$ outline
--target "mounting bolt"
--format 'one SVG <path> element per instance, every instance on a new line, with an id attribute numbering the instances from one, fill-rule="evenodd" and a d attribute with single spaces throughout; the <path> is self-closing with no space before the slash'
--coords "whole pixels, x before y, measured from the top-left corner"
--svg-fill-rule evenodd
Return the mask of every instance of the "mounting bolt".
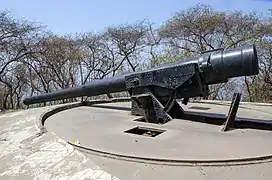
<path id="1" fill-rule="evenodd" d="M 136 79 L 132 80 L 133 85 L 135 86 L 139 85 L 140 82 L 138 78 L 134 78 Z"/>

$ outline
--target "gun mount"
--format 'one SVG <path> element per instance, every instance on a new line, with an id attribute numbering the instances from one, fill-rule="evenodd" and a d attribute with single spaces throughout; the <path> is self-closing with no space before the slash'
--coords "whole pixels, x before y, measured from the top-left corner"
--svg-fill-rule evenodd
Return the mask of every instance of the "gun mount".
<path id="1" fill-rule="evenodd" d="M 204 97 L 208 95 L 209 91 L 208 85 L 227 82 L 229 78 L 254 75 L 258 74 L 258 60 L 255 45 L 251 45 L 232 49 L 218 49 L 201 53 L 199 56 L 183 60 L 173 63 L 165 64 L 158 67 L 136 72 L 124 74 L 120 76 L 99 80 L 80 86 L 66 89 L 33 97 L 27 98 L 23 101 L 25 105 L 76 97 L 87 96 L 91 96 L 124 91 L 128 91 L 131 97 L 132 103 L 132 115 L 139 115 L 144 116 L 146 121 L 156 123 L 164 123 L 174 118 L 179 118 L 184 114 L 183 110 L 176 99 L 183 99 L 183 103 L 187 104 L 189 98 L 196 97 Z"/>

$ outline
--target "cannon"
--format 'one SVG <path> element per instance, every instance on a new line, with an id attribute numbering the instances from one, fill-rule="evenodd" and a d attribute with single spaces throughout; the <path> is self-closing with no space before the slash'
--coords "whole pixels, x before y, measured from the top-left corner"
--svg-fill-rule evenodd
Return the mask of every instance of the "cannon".
<path id="1" fill-rule="evenodd" d="M 143 116 L 146 121 L 153 123 L 163 123 L 182 116 L 184 112 L 177 100 L 182 98 L 182 103 L 186 105 L 191 97 L 206 97 L 209 93 L 209 85 L 227 82 L 229 78 L 244 76 L 258 75 L 259 71 L 257 54 L 255 44 L 231 49 L 216 49 L 209 51 L 202 52 L 196 57 L 186 59 L 173 63 L 164 64 L 157 67 L 136 72 L 128 73 L 113 77 L 94 81 L 87 84 L 37 96 L 27 98 L 22 101 L 26 105 L 44 102 L 84 96 L 94 96 L 109 93 L 128 91 L 131 98 L 131 114 Z"/>

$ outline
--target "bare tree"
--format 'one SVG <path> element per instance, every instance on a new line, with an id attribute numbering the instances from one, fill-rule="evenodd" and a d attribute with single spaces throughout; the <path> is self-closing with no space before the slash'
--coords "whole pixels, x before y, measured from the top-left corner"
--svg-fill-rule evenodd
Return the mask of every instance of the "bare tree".
<path id="1" fill-rule="evenodd" d="M 31 48 L 32 44 L 32 39 L 40 28 L 34 24 L 29 22 L 18 21 L 14 19 L 6 12 L 0 12 L 0 86 L 2 86 L 5 92 L 4 99 L 2 106 L 2 108 L 6 109 L 10 107 L 10 108 L 14 108 L 14 98 L 13 96 L 16 88 L 13 83 L 14 80 L 13 71 L 16 71 L 18 63 L 21 63 L 23 59 L 27 58 L 30 55 L 34 53 Z"/>
<path id="2" fill-rule="evenodd" d="M 122 58 L 120 62 L 116 67 L 116 69 L 119 69 L 123 63 L 123 62 L 127 62 L 129 67 L 132 71 L 136 71 L 137 67 L 139 66 L 141 61 L 138 57 L 142 50 L 146 45 L 145 38 L 144 39 L 146 32 L 147 34 L 147 28 L 144 23 L 145 22 L 140 22 L 135 24 L 129 25 L 122 25 L 108 28 L 106 34 L 104 34 L 108 37 L 108 41 L 110 41 L 112 46 L 116 49 L 118 53 Z"/>

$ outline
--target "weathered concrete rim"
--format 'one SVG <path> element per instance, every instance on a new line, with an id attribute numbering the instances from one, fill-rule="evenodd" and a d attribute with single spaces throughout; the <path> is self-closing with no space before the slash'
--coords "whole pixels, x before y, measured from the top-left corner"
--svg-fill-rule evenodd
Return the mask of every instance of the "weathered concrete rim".
<path id="1" fill-rule="evenodd" d="M 132 156 L 105 151 L 93 148 L 86 147 L 82 146 L 78 146 L 68 141 L 67 143 L 71 145 L 81 151 L 94 154 L 100 156 L 116 159 L 130 161 L 135 162 L 139 162 L 153 164 L 167 165 L 178 166 L 194 166 L 198 165 L 205 166 L 229 166 L 253 164 L 258 164 L 263 163 L 272 162 L 272 154 L 265 155 L 261 156 L 247 157 L 243 158 L 221 159 L 220 160 L 214 159 L 203 159 L 205 160 L 190 159 L 186 160 L 182 159 L 167 159 L 138 156 Z M 44 127 L 44 123 L 47 118 L 59 112 L 70 109 L 82 106 L 90 106 L 94 104 L 110 103 L 119 102 L 125 102 L 130 101 L 130 98 L 120 98 L 122 99 L 116 98 L 118 99 L 105 100 L 101 100 L 89 101 L 79 102 L 71 104 L 65 104 L 61 106 L 52 108 L 48 110 L 42 114 L 37 118 L 36 125 L 40 130 L 40 135 L 47 132 L 46 128 Z"/>
<path id="2" fill-rule="evenodd" d="M 211 160 L 198 160 L 190 159 L 186 160 L 178 159 L 172 159 L 152 158 L 136 156 L 131 156 L 103 151 L 92 148 L 87 148 L 82 146 L 78 146 L 70 142 L 67 142 L 71 145 L 80 151 L 104 157 L 121 160 L 133 162 L 137 162 L 151 164 L 163 165 L 174 166 L 195 166 L 199 165 L 204 166 L 232 166 L 247 165 L 254 164 L 267 163 L 272 162 L 272 155 L 262 156 L 251 157 L 247 158 L 233 159 Z"/>

